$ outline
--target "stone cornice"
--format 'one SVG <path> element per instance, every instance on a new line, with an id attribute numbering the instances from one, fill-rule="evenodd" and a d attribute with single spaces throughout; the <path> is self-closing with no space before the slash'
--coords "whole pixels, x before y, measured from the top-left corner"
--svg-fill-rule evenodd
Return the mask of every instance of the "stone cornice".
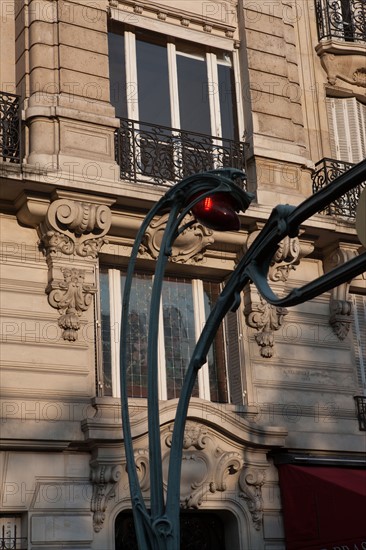
<path id="1" fill-rule="evenodd" d="M 218 19 L 208 17 L 190 12 L 186 12 L 172 6 L 152 4 L 151 3 L 142 1 L 137 3 L 132 0 L 125 0 L 121 3 L 116 0 L 110 0 L 110 4 L 109 11 L 111 19 L 139 27 L 148 29 L 152 28 L 158 32 L 160 25 L 164 25 L 164 33 L 178 38 L 187 39 L 228 50 L 232 50 L 240 45 L 238 41 L 233 39 L 237 28 L 236 21 L 235 24 L 224 23 Z M 231 4 L 235 10 L 235 6 Z"/>

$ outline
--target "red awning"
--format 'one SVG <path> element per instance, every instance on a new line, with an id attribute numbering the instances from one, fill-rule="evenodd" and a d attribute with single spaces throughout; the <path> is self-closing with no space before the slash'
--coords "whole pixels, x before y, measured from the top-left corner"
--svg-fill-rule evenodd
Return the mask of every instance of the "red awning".
<path id="1" fill-rule="evenodd" d="M 278 465 L 284 518 L 286 545 L 286 550 L 366 550 L 366 470 L 360 469 L 318 466 L 298 466 L 286 464 Z"/>

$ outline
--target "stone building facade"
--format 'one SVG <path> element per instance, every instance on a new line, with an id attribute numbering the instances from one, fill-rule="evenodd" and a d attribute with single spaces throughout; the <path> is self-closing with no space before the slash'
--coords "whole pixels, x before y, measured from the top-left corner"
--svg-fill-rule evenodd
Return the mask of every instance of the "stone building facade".
<path id="1" fill-rule="evenodd" d="M 359 0 L 182 1 L 154 0 L 2 0 L 0 18 L 0 93 L 1 293 L 1 483 L 0 548 L 109 550 L 134 547 L 119 401 L 119 327 L 123 278 L 135 235 L 145 214 L 172 184 L 186 175 L 219 166 L 233 166 L 247 171 L 247 187 L 257 198 L 241 218 L 241 231 L 220 233 L 196 223 L 174 244 L 161 306 L 159 375 L 161 436 L 165 472 L 181 379 L 191 348 L 222 286 L 277 204 L 297 204 L 366 156 L 365 3 Z M 281 496 L 278 472 L 290 462 L 331 472 L 360 473 L 365 464 L 365 419 L 355 406 L 365 407 L 366 377 L 365 335 L 366 281 L 362 276 L 308 303 L 285 310 L 267 305 L 252 285 L 244 289 L 240 308 L 225 321 L 192 397 L 186 429 L 181 490 L 182 520 L 186 548 L 251 550 L 303 548 L 319 535 L 284 522 L 285 486 Z M 354 222 L 356 198 L 352 196 L 311 218 L 302 228 L 298 238 L 284 240 L 274 257 L 270 271 L 271 286 L 281 295 L 358 254 L 361 249 Z M 129 340 L 131 413 L 136 458 L 144 496 L 149 499 L 149 483 L 145 353 L 147 304 L 164 218 L 150 226 L 139 260 Z M 366 548 L 366 534 L 356 530 L 353 543 L 335 529 L 334 547 Z M 357 525 L 359 506 L 351 514 Z M 195 545 L 188 539 L 195 532 Z"/>

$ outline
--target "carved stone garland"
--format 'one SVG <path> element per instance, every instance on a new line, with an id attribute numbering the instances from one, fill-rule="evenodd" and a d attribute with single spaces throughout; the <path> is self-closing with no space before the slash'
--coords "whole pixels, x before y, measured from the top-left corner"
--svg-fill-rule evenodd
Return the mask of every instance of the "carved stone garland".
<path id="1" fill-rule="evenodd" d="M 60 198 L 51 203 L 45 219 L 39 226 L 40 242 L 41 247 L 46 257 L 49 272 L 48 277 L 49 282 L 46 290 L 48 297 L 49 304 L 60 311 L 58 323 L 62 331 L 63 340 L 73 341 L 77 339 L 82 313 L 88 310 L 96 291 L 95 270 L 97 256 L 101 248 L 106 241 L 105 236 L 111 226 L 111 213 L 109 207 L 104 204 L 98 204 L 65 198 Z"/>
<path id="2" fill-rule="evenodd" d="M 287 308 L 277 307 L 266 302 L 259 294 L 253 285 L 249 285 L 244 292 L 244 302 L 245 304 L 244 313 L 247 325 L 256 329 L 255 339 L 260 349 L 260 353 L 262 357 L 269 358 L 273 356 L 274 346 L 274 332 L 278 330 L 282 325 L 285 317 L 288 313 Z M 295 270 L 301 259 L 310 253 L 313 249 L 313 245 L 300 243 L 299 238 L 293 238 L 287 237 L 279 243 L 279 246 L 272 260 L 269 271 L 269 279 L 274 282 L 286 282 L 290 275 L 291 271 Z M 248 236 L 247 247 L 249 247 L 259 232 L 257 231 Z"/>
<path id="3" fill-rule="evenodd" d="M 344 340 L 347 336 L 352 322 L 352 303 L 349 299 L 349 293 L 350 281 L 349 283 L 345 283 L 335 288 L 331 291 L 331 295 L 329 307 L 330 309 L 330 315 L 329 322 L 334 332 L 340 340 Z M 357 251 L 353 248 L 340 245 L 337 249 L 333 250 L 325 259 L 323 263 L 324 271 L 326 273 L 338 266 L 348 261 L 357 255 Z"/>

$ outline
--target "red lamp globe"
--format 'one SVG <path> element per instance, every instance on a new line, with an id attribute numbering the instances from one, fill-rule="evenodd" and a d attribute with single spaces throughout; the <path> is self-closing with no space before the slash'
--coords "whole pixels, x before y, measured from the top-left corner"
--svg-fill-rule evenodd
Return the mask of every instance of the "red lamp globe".
<path id="1" fill-rule="evenodd" d="M 211 196 L 208 196 L 201 200 L 192 208 L 192 212 L 196 219 L 206 227 L 218 231 L 236 231 L 240 229 L 240 220 L 236 212 L 237 208 L 238 208 L 235 199 L 228 193 L 223 193 L 219 192 Z"/>

